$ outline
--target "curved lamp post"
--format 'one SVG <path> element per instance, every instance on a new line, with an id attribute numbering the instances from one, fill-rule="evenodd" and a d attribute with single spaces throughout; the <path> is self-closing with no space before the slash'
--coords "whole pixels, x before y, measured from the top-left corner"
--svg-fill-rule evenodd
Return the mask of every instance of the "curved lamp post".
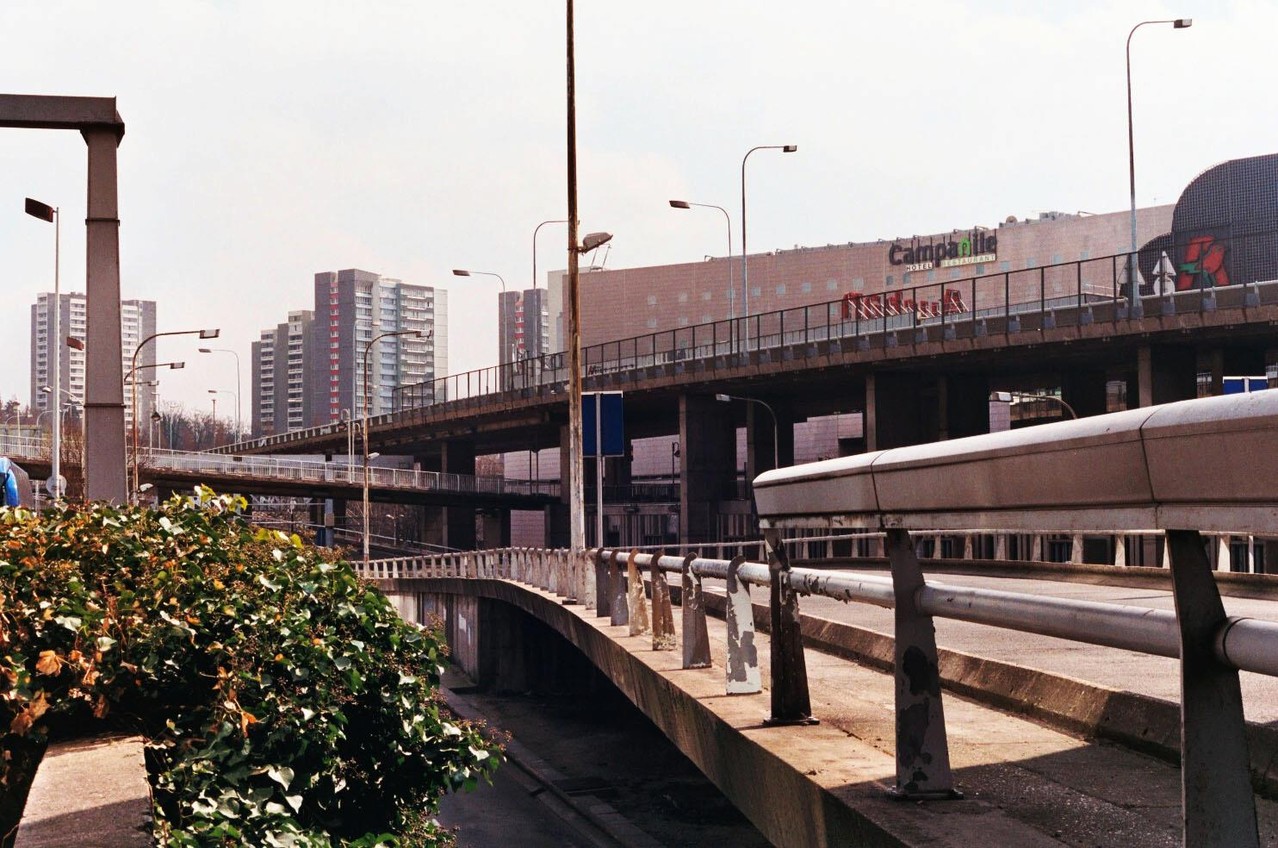
<path id="1" fill-rule="evenodd" d="M 724 215 L 727 228 L 727 256 L 729 311 L 729 320 L 735 317 L 733 280 L 732 273 L 732 242 L 730 217 L 725 208 L 716 205 L 692 202 L 681 200 L 669 200 L 670 207 L 677 209 L 690 209 L 694 207 L 716 209 Z"/>
<path id="2" fill-rule="evenodd" d="M 218 338 L 220 334 L 220 329 L 210 329 L 158 332 L 143 339 L 136 347 L 131 358 L 131 367 L 125 379 L 141 368 L 137 363 L 138 355 L 147 343 L 159 337 L 181 335 L 197 335 L 202 339 Z M 130 501 L 135 502 L 139 484 L 137 456 L 138 450 L 137 393 L 137 386 L 135 381 L 132 388 L 131 409 L 132 409 L 131 430 L 133 454 L 132 473 L 132 485 L 130 489 Z M 170 363 L 169 367 L 183 367 Z"/>
<path id="3" fill-rule="evenodd" d="M 369 460 L 375 456 L 369 454 L 368 426 L 371 397 L 369 382 L 369 357 L 372 347 L 381 339 L 394 336 L 406 336 L 421 337 L 421 332 L 417 330 L 399 330 L 385 332 L 375 336 L 365 344 L 363 364 L 364 396 L 364 412 L 362 420 L 363 488 L 363 516 L 363 563 L 367 569 L 370 556 L 369 529 L 370 487 Z"/>
<path id="4" fill-rule="evenodd" d="M 235 390 L 236 404 L 236 436 L 237 440 L 242 437 L 243 430 L 242 425 L 240 401 L 241 390 L 240 371 L 240 361 L 237 352 L 231 349 L 198 348 L 198 352 L 207 354 L 219 352 L 228 353 L 235 357 L 236 369 L 236 379 L 237 389 Z"/>
<path id="5" fill-rule="evenodd" d="M 779 150 L 785 153 L 792 153 L 797 151 L 797 145 L 764 145 L 754 147 L 747 151 L 742 160 L 741 175 L 741 196 L 742 212 L 741 216 L 742 238 L 743 296 L 743 306 L 742 317 L 746 319 L 745 338 L 745 346 L 748 351 L 749 332 L 748 328 L 749 306 L 749 293 L 748 282 L 746 208 L 746 164 L 750 155 L 757 150 Z"/>
<path id="6" fill-rule="evenodd" d="M 1056 402 L 1066 411 L 1071 419 L 1077 419 L 1078 415 L 1071 405 L 1060 397 L 1048 394 L 1030 393 L 1015 391 L 997 391 L 990 394 L 990 401 L 1010 404 L 1016 398 L 1031 400 L 1047 400 Z"/>
<path id="7" fill-rule="evenodd" d="M 1131 307 L 1134 315 L 1139 315 L 1141 310 L 1137 279 L 1138 267 L 1137 252 L 1139 248 L 1137 240 L 1136 197 L 1134 158 L 1134 142 L 1130 47 L 1135 31 L 1144 25 L 1171 23 L 1175 29 L 1189 28 L 1192 24 L 1192 19 L 1182 18 L 1171 20 L 1159 20 L 1143 21 L 1135 25 L 1129 33 L 1126 44 L 1127 117 L 1128 121 L 1130 195 L 1130 221 L 1131 255 L 1128 266 Z"/>
<path id="8" fill-rule="evenodd" d="M 773 421 L 773 468 L 779 467 L 779 443 L 778 439 L 779 427 L 778 420 L 774 411 L 769 404 L 762 400 L 750 397 L 729 395 L 720 393 L 715 395 L 716 401 L 722 402 L 739 401 L 756 404 L 766 409 Z"/>
<path id="9" fill-rule="evenodd" d="M 534 230 L 533 239 L 532 270 L 532 288 L 536 289 L 538 285 L 537 268 L 537 236 L 540 229 L 547 224 L 566 224 L 568 220 L 547 220 L 538 224 Z"/>

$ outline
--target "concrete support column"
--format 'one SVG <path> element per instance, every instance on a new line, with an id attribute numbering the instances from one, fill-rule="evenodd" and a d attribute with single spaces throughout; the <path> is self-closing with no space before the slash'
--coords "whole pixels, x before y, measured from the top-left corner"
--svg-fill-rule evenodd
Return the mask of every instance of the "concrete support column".
<path id="1" fill-rule="evenodd" d="M 735 434 L 730 405 L 717 402 L 712 396 L 696 395 L 682 395 L 679 401 L 680 442 L 682 446 L 680 524 L 680 542 L 685 544 L 713 541 L 716 530 L 713 516 L 717 515 L 719 503 L 735 495 Z"/>
<path id="2" fill-rule="evenodd" d="M 960 374 L 941 377 L 899 372 L 879 372 L 866 377 L 866 450 L 876 450 L 989 433 L 989 381 L 984 376 Z"/>
<path id="3" fill-rule="evenodd" d="M 86 290 L 87 348 L 93 355 L 86 357 L 85 438 L 84 476 L 86 499 L 124 503 L 128 497 L 125 421 L 120 323 L 119 231 L 116 151 L 120 136 L 112 126 L 82 130 L 88 149 L 87 245 L 86 249 L 87 271 Z"/>
<path id="4" fill-rule="evenodd" d="M 1103 414 L 1107 411 L 1107 396 L 1106 392 L 1107 378 L 1104 370 L 1086 369 L 1070 369 L 1061 374 L 1061 384 L 1062 400 L 1070 406 L 1080 418 Z"/>
<path id="5" fill-rule="evenodd" d="M 1139 407 L 1143 407 L 1195 398 L 1197 394 L 1197 358 L 1193 348 L 1169 345 L 1145 345 L 1138 349 L 1137 368 L 1137 390 L 1136 399 Z M 1132 399 L 1129 392 L 1129 408 Z"/>
<path id="6" fill-rule="evenodd" d="M 1211 374 L 1210 394 L 1214 396 L 1223 394 L 1223 377 L 1228 376 L 1263 376 L 1266 372 L 1266 355 L 1264 350 L 1217 348 L 1206 352 L 1201 369 Z"/>

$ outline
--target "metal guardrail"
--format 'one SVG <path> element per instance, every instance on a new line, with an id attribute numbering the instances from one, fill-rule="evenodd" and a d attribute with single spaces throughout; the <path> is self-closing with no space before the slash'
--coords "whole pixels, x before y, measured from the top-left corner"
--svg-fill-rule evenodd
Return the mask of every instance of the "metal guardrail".
<path id="1" fill-rule="evenodd" d="M 582 350 L 583 383 L 588 390 L 613 388 L 653 376 L 709 372 L 771 362 L 797 361 L 830 354 L 890 349 L 905 344 L 1020 334 L 1103 323 L 1119 324 L 1141 316 L 1170 316 L 1278 304 L 1278 280 L 1237 278 L 1228 286 L 1186 289 L 1163 295 L 1145 293 L 1133 303 L 1125 290 L 1129 253 L 1119 254 L 910 286 L 871 295 L 847 295 L 837 300 L 679 328 L 588 346 Z M 557 353 L 507 364 L 479 369 L 395 389 L 395 411 L 370 418 L 370 428 L 393 423 L 409 423 L 506 399 L 513 403 L 566 397 L 566 355 Z M 289 444 L 301 440 L 344 433 L 348 424 L 334 423 L 217 448 L 224 453 Z M 1224 240 L 1240 254 L 1267 250 L 1275 234 L 1265 231 Z"/>
<path id="2" fill-rule="evenodd" d="M 674 649 L 678 644 L 665 574 L 678 573 L 682 584 L 683 662 L 685 668 L 710 666 L 702 583 L 707 577 L 726 580 L 728 647 L 725 689 L 730 694 L 762 691 L 749 585 L 766 586 L 769 592 L 772 724 L 802 724 L 812 722 L 797 597 L 815 595 L 894 608 L 898 774 L 895 794 L 907 798 L 954 798 L 933 618 L 940 617 L 1179 659 L 1182 684 L 1182 779 L 1186 846 L 1259 846 L 1239 670 L 1278 677 L 1278 622 L 1227 617 L 1214 579 L 1202 527 L 1278 536 L 1278 457 L 1272 449 L 1278 426 L 1278 391 L 1172 404 L 1006 434 L 993 434 L 770 471 L 755 481 L 767 563 L 597 549 L 585 554 L 517 549 L 372 563 L 365 576 L 494 578 L 521 581 L 579 601 L 636 635 L 650 628 L 640 569 L 651 573 L 653 649 Z M 924 580 L 912 536 L 970 522 L 977 515 L 987 528 L 1022 529 L 1033 522 L 1059 530 L 1108 532 L 1158 528 L 1166 537 L 1175 611 L 955 586 Z M 884 533 L 891 577 L 791 567 L 782 530 L 872 527 Z"/>

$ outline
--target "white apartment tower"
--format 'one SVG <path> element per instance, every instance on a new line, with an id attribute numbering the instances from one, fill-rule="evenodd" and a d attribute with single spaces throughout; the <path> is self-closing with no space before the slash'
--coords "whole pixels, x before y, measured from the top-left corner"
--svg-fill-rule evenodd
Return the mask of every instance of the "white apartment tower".
<path id="1" fill-rule="evenodd" d="M 63 405 L 70 403 L 82 409 L 85 398 L 87 321 L 86 316 L 87 299 L 83 293 L 61 293 L 60 298 L 60 325 L 64 336 L 60 359 L 62 397 Z M 30 375 L 30 407 L 39 414 L 54 408 L 50 393 L 42 391 L 43 387 L 52 385 L 52 357 L 49 345 L 52 341 L 54 293 L 40 293 L 31 308 Z M 131 380 L 132 357 L 139 344 L 156 332 L 156 305 L 154 301 L 122 300 L 121 305 L 121 372 L 125 379 L 125 426 L 132 427 Z M 155 371 L 155 346 L 149 344 L 138 356 L 138 413 L 140 421 L 147 422 L 156 405 L 158 375 Z"/>

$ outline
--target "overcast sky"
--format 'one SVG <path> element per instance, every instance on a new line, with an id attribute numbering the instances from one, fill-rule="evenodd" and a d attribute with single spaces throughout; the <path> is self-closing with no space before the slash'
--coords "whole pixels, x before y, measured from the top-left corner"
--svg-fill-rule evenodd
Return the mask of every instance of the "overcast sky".
<path id="1" fill-rule="evenodd" d="M 1192 16 L 1191 30 L 1144 26 L 1132 41 L 1138 203 L 1171 203 L 1194 175 L 1219 161 L 1278 150 L 1278 64 L 1273 57 L 1278 5 L 1270 0 L 1208 0 L 1041 3 L 1016 0 L 799 0 L 784 4 L 751 0 L 578 0 L 576 9 L 579 182 L 581 228 L 615 233 L 608 268 L 693 261 L 727 252 L 723 218 L 714 210 L 673 211 L 672 197 L 727 207 L 739 229 L 741 156 L 755 144 L 798 144 L 796 155 L 756 154 L 749 162 L 749 245 L 755 251 L 942 231 L 1050 210 L 1104 212 L 1128 207 L 1124 42 L 1134 22 Z M 0 92 L 115 97 L 127 128 L 120 152 L 122 296 L 156 300 L 160 331 L 220 326 L 220 343 L 239 352 L 248 418 L 251 341 L 294 309 L 311 307 L 314 272 L 354 267 L 449 290 L 453 372 L 495 363 L 496 280 L 453 278 L 455 266 L 500 273 L 512 288 L 531 284 L 532 234 L 539 221 L 566 218 L 564 4 L 547 0 L 376 2 L 3 0 L 0 4 Z M 29 307 L 38 292 L 52 290 L 52 228 L 21 212 L 25 195 L 63 208 L 62 291 L 84 290 L 85 147 L 77 133 L 4 129 L 0 134 L 0 245 L 6 305 L 0 333 L 12 354 L 0 363 L 0 396 L 28 399 Z M 186 371 L 161 372 L 161 398 L 208 410 L 208 388 L 235 390 L 232 357 L 198 355 L 196 340 L 160 339 L 159 359 L 186 359 Z M 565 267 L 566 227 L 546 226 L 539 237 L 538 272 Z"/>

